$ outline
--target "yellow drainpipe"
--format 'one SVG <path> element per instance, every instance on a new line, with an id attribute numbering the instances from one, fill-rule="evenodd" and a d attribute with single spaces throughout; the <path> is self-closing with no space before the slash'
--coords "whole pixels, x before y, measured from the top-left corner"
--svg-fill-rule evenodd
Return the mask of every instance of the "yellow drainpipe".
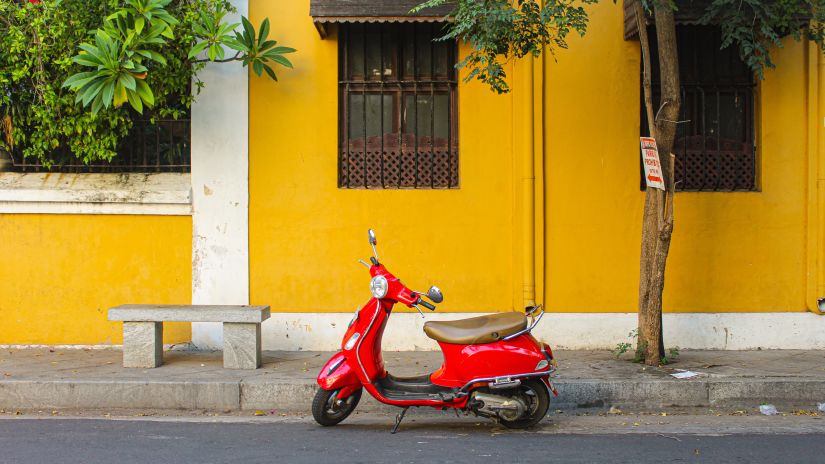
<path id="1" fill-rule="evenodd" d="M 512 99 L 513 109 L 513 156 L 514 182 L 513 186 L 514 202 L 513 228 L 514 232 L 513 259 L 514 269 L 521 268 L 521 278 L 516 280 L 517 285 L 513 287 L 513 306 L 531 306 L 544 301 L 545 258 L 544 233 L 544 107 L 544 49 L 540 57 L 527 56 L 515 61 Z M 543 7 L 544 0 L 538 2 Z"/>
<path id="2" fill-rule="evenodd" d="M 822 158 L 825 154 L 825 64 L 818 46 L 812 42 L 808 42 L 808 120 L 808 180 L 807 217 L 807 286 L 806 297 L 808 309 L 817 314 L 825 314 L 820 308 L 819 300 L 825 296 L 825 260 L 823 242 L 825 238 L 825 163 Z"/>
<path id="3" fill-rule="evenodd" d="M 526 56 L 525 59 L 522 83 L 524 90 L 523 120 L 522 135 L 524 139 L 522 162 L 522 196 L 523 218 L 522 229 L 523 301 L 523 306 L 531 306 L 535 304 L 535 171 L 534 152 L 535 148 L 534 131 L 535 120 L 534 105 L 534 60 L 533 56 Z"/>

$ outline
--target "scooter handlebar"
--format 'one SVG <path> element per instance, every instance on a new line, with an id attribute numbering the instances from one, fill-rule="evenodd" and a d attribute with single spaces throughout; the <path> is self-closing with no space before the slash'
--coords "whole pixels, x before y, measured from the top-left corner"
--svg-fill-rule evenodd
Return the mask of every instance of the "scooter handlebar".
<path id="1" fill-rule="evenodd" d="M 430 303 L 425 301 L 419 296 L 418 300 L 417 300 L 416 304 L 423 306 L 428 309 L 432 311 L 433 311 L 437 308 L 436 307 Z"/>

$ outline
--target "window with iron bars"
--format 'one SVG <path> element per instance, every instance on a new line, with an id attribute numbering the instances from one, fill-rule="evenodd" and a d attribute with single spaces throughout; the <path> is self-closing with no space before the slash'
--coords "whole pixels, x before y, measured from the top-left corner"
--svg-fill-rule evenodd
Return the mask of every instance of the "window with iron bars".
<path id="1" fill-rule="evenodd" d="M 681 87 L 681 110 L 674 147 L 675 161 L 675 185 L 677 191 L 710 191 L 721 192 L 757 190 L 754 130 L 755 80 L 754 75 L 741 59 L 734 45 L 721 50 L 721 33 L 717 26 L 678 25 L 677 32 Z M 650 30 L 651 54 L 654 111 L 659 108 L 660 100 L 658 65 L 655 30 Z M 647 119 L 642 98 L 641 110 L 642 134 L 647 135 Z M 645 188 L 643 168 L 639 187 Z"/>
<path id="2" fill-rule="evenodd" d="M 54 164 L 47 169 L 39 160 L 25 159 L 18 148 L 11 154 L 13 164 L 11 170 L 18 172 L 102 173 L 191 172 L 190 120 L 188 112 L 180 119 L 157 119 L 153 122 L 147 119 L 139 118 L 137 113 L 131 130 L 121 142 L 117 150 L 117 155 L 110 161 L 96 161 L 86 165 L 66 148 L 62 147 L 52 152 L 51 157 Z"/>
<path id="3" fill-rule="evenodd" d="M 410 24 L 341 24 L 339 39 L 339 133 L 338 184 L 339 188 L 412 189 L 459 188 L 457 125 L 456 41 L 433 41 L 443 34 L 443 23 L 414 23 Z"/>

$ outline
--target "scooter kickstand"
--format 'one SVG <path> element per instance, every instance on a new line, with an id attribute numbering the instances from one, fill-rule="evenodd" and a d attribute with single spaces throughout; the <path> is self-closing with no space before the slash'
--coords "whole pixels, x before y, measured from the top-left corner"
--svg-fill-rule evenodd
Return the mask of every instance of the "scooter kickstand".
<path id="1" fill-rule="evenodd" d="M 395 425 L 394 426 L 391 432 L 391 434 L 395 434 L 397 432 L 400 425 L 406 413 L 409 408 L 409 406 L 403 409 L 401 413 L 396 415 Z"/>

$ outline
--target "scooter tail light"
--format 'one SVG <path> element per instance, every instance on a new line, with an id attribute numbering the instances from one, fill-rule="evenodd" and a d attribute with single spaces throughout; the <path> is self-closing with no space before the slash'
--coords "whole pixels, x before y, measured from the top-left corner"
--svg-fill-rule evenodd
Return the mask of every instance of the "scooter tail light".
<path id="1" fill-rule="evenodd" d="M 549 361 L 545 359 L 538 362 L 535 368 L 535 371 L 539 371 L 544 369 L 548 367 L 549 365 Z"/>
<path id="2" fill-rule="evenodd" d="M 550 347 L 547 343 L 542 343 L 543 347 L 543 349 L 550 359 L 554 359 L 553 353 Z"/>

